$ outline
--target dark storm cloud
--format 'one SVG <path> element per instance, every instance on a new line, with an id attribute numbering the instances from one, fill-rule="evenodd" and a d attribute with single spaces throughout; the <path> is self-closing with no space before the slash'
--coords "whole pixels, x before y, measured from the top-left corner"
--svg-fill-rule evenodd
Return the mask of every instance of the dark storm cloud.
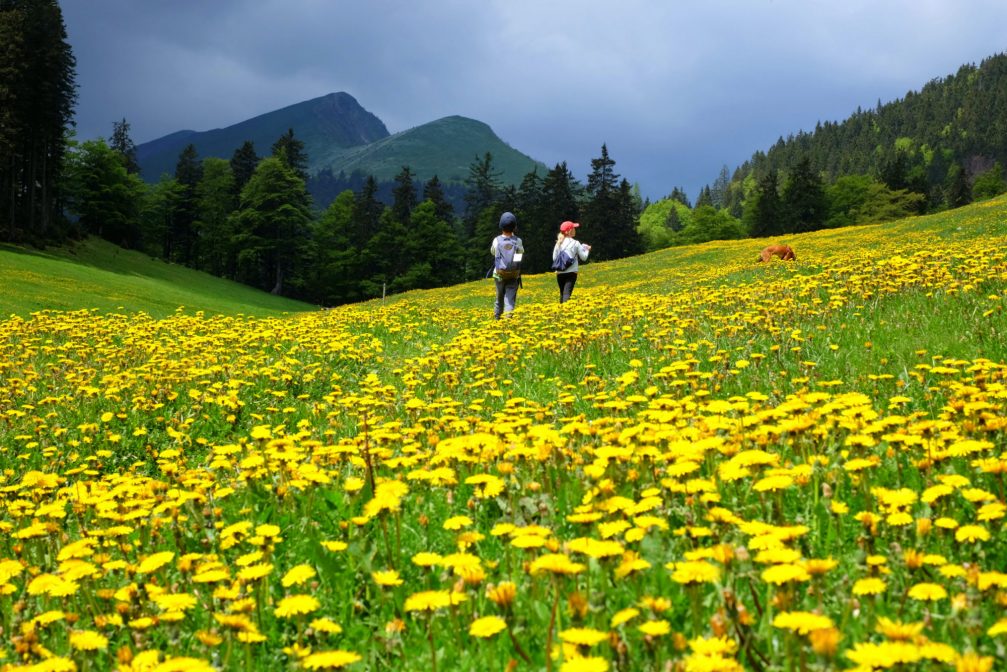
<path id="1" fill-rule="evenodd" d="M 248 0 L 236 1 L 67 0 L 62 4 L 70 40 L 78 60 L 78 134 L 84 138 L 110 134 L 112 121 L 126 116 L 139 143 L 184 128 L 205 131 L 332 91 L 347 91 L 395 132 L 455 113 L 485 121 L 510 145 L 550 165 L 563 161 L 582 178 L 605 142 L 619 172 L 656 198 L 681 185 L 693 196 L 727 164 L 731 169 L 782 135 L 813 128 L 817 121 L 843 119 L 857 108 L 890 100 L 1004 49 L 1001 27 L 1007 19 L 1007 3 L 989 0 L 954 1 L 828 2 L 809 0 L 668 1 L 651 0 L 544 2 L 530 0 L 401 2 L 397 1 Z"/>

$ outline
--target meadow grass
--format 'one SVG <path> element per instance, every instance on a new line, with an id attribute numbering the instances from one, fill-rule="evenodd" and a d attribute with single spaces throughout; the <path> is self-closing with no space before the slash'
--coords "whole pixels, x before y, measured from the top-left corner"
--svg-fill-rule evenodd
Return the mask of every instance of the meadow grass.
<path id="1" fill-rule="evenodd" d="M 125 250 L 95 237 L 71 245 L 43 250 L 0 245 L 0 316 L 19 315 L 25 317 L 33 311 L 95 309 L 99 312 L 146 313 L 159 318 L 167 317 L 179 309 L 189 312 L 203 311 L 209 314 L 245 314 L 262 317 L 282 315 L 314 309 L 310 305 L 259 291 L 246 286 L 152 258 L 139 252 Z"/>
<path id="2" fill-rule="evenodd" d="M 937 215 L 789 237 L 797 262 L 754 263 L 764 241 L 717 242 L 584 267 L 572 302 L 559 307 L 553 276 L 526 276 L 513 318 L 494 322 L 489 280 L 284 317 L 221 314 L 48 311 L 0 321 L 0 531 L 0 653 L 12 669 L 662 670 L 989 670 L 1006 655 L 1007 549 L 1004 542 L 1007 404 L 1003 301 L 1007 301 L 1007 198 Z"/>

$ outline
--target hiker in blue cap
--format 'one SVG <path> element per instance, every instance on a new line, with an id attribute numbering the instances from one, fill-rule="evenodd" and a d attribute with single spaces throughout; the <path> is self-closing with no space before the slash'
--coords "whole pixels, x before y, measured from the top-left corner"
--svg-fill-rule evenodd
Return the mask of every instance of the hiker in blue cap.
<path id="1" fill-rule="evenodd" d="M 521 283 L 521 275 L 520 266 L 524 251 L 521 239 L 515 235 L 517 219 L 512 212 L 503 212 L 499 222 L 500 234 L 493 240 L 490 250 L 494 258 L 493 278 L 496 286 L 495 319 L 499 319 L 504 314 L 510 316 L 515 307 L 517 291 Z"/>

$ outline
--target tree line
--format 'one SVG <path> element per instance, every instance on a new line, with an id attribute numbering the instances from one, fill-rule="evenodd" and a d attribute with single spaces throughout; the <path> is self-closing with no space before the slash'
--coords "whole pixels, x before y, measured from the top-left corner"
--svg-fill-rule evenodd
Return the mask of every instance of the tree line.
<path id="1" fill-rule="evenodd" d="M 81 233 L 97 235 L 124 247 L 139 249 L 153 256 L 276 293 L 330 306 L 412 289 L 437 287 L 482 277 L 492 263 L 488 251 L 501 211 L 514 211 L 528 251 L 522 266 L 530 273 L 547 271 L 558 224 L 567 219 L 580 220 L 593 236 L 595 258 L 614 259 L 643 251 L 636 225 L 642 203 L 636 190 L 614 171 L 615 163 L 604 144 L 585 185 L 578 182 L 563 162 L 541 177 L 534 170 L 517 186 L 503 185 L 490 153 L 475 158 L 469 169 L 462 211 L 457 214 L 437 176 L 421 184 L 406 165 L 394 179 L 388 204 L 379 199 L 379 183 L 371 176 L 364 178 L 358 191 L 342 190 L 324 210 L 314 210 L 308 188 L 308 156 L 292 129 L 276 140 L 268 156 L 260 158 L 250 140 L 235 150 L 231 159 L 199 158 L 193 144 L 181 150 L 174 173 L 149 186 L 140 179 L 128 121 L 115 122 L 111 138 L 83 142 L 70 153 L 66 174 L 67 210 L 76 216 Z"/>

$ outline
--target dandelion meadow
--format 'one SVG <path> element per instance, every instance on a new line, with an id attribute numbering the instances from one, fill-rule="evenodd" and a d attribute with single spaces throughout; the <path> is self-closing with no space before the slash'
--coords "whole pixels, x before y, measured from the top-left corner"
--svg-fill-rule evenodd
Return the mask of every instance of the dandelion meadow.
<path id="1" fill-rule="evenodd" d="M 791 237 L 798 261 L 755 264 L 762 241 L 728 241 L 584 267 L 574 300 L 560 309 L 552 276 L 527 277 L 513 319 L 493 322 L 490 285 L 477 283 L 289 317 L 210 316 L 183 310 L 167 317 L 86 310 L 22 314 L 0 321 L 0 670 L 547 670 L 551 671 L 990 670 L 1003 663 L 1007 638 L 1007 498 L 1007 345 L 1007 199 L 929 217 Z"/>

